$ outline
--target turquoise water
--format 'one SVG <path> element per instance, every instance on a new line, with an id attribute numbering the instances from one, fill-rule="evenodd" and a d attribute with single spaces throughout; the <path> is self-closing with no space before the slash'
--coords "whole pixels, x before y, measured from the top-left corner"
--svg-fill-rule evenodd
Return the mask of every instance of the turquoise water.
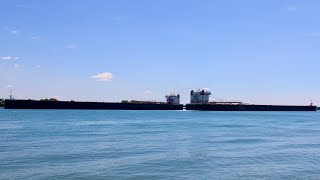
<path id="1" fill-rule="evenodd" d="M 55 110 L 0 110 L 0 179 L 320 179 L 320 112 L 203 112 L 181 111 L 89 111 Z"/>

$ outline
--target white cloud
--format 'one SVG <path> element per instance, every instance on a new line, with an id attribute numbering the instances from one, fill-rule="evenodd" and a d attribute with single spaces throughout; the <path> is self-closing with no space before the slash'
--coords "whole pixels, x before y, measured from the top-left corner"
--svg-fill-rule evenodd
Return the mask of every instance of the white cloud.
<path id="1" fill-rule="evenodd" d="M 18 57 L 9 56 L 5 56 L 0 58 L 3 60 L 17 60 L 20 58 Z"/>
<path id="2" fill-rule="evenodd" d="M 20 34 L 20 30 L 16 29 L 14 29 L 8 26 L 4 26 L 3 29 L 4 30 L 12 35 L 16 35 Z"/>
<path id="3" fill-rule="evenodd" d="M 14 68 L 15 70 L 19 70 L 20 68 L 20 64 L 14 64 Z"/>
<path id="4" fill-rule="evenodd" d="M 297 10 L 297 7 L 293 5 L 289 5 L 287 8 L 287 9 L 289 12 L 293 12 Z"/>
<path id="5" fill-rule="evenodd" d="M 33 67 L 37 69 L 41 67 L 40 65 L 36 65 L 36 66 Z"/>
<path id="6" fill-rule="evenodd" d="M 14 86 L 10 85 L 6 85 L 8 86 L 5 86 L 5 88 L 12 88 Z"/>
<path id="7" fill-rule="evenodd" d="M 33 36 L 32 35 L 31 40 L 40 40 L 40 37 L 38 36 Z"/>
<path id="8" fill-rule="evenodd" d="M 3 60 L 10 60 L 14 59 L 10 56 L 5 56 L 0 58 Z"/>
<path id="9" fill-rule="evenodd" d="M 103 72 L 105 73 L 101 73 L 93 76 L 91 77 L 95 79 L 98 81 L 108 81 L 112 80 L 113 76 L 113 74 L 109 72 Z"/>
<path id="10" fill-rule="evenodd" d="M 73 49 L 77 48 L 77 45 L 75 44 L 69 44 L 64 47 L 68 49 Z"/>
<path id="11" fill-rule="evenodd" d="M 143 92 L 145 93 L 143 94 L 152 94 L 152 92 L 148 90 Z"/>
<path id="12" fill-rule="evenodd" d="M 14 35 L 15 35 L 19 34 L 19 30 L 11 30 L 10 33 Z"/>
<path id="13" fill-rule="evenodd" d="M 203 90 L 208 91 L 210 91 L 210 88 L 203 88 Z"/>
<path id="14" fill-rule="evenodd" d="M 34 7 L 29 4 L 17 4 L 16 7 L 18 8 L 29 9 Z"/>

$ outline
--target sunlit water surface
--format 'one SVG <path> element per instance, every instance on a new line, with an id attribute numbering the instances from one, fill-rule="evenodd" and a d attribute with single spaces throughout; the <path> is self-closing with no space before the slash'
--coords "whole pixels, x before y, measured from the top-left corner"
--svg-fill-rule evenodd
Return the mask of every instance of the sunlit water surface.
<path id="1" fill-rule="evenodd" d="M 320 112 L 206 112 L 184 111 L 92 111 L 60 110 L 10 110 L 0 109 L 0 179 L 320 179 Z"/>

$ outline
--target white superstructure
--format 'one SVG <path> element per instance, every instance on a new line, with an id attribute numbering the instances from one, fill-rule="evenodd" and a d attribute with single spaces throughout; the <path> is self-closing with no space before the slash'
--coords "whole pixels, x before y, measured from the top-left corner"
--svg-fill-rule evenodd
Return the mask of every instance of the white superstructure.
<path id="1" fill-rule="evenodd" d="M 206 90 L 202 89 L 204 90 L 199 90 L 195 92 L 195 91 L 192 90 L 190 95 L 191 95 L 190 103 L 193 104 L 208 104 L 209 102 L 209 97 L 211 94 L 211 92 L 207 90 Z"/>
<path id="2" fill-rule="evenodd" d="M 172 94 L 170 95 L 166 95 L 166 97 L 167 103 L 175 105 L 179 105 L 180 103 L 180 95 L 179 94 L 175 95 L 176 94 Z"/>

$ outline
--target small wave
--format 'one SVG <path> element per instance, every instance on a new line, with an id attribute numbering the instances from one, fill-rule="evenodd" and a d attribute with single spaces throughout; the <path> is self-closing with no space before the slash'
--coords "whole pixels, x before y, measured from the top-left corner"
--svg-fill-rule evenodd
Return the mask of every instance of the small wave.
<path id="1" fill-rule="evenodd" d="M 83 121 L 81 122 L 75 123 L 74 125 L 84 126 L 99 125 L 110 125 L 114 124 L 114 122 L 108 121 Z"/>
<path id="2" fill-rule="evenodd" d="M 20 125 L 10 124 L 3 124 L 0 126 L 0 130 L 13 129 L 20 129 L 24 127 Z"/>
<path id="3" fill-rule="evenodd" d="M 320 148 L 320 144 L 318 143 L 302 143 L 300 144 L 288 144 L 279 146 L 275 149 L 283 150 L 284 149 L 297 149 L 302 148 L 300 149 L 313 148 Z"/>
<path id="4" fill-rule="evenodd" d="M 219 127 L 226 128 L 241 128 L 254 127 L 249 125 L 234 124 L 224 124 L 222 125 L 215 125 L 210 127 L 218 127 L 221 128 Z"/>
<path id="5" fill-rule="evenodd" d="M 259 143 L 266 142 L 268 141 L 264 139 L 260 139 L 252 138 L 254 139 L 248 138 L 240 138 L 236 139 L 223 140 L 219 141 L 212 141 L 210 142 L 217 143 Z"/>

